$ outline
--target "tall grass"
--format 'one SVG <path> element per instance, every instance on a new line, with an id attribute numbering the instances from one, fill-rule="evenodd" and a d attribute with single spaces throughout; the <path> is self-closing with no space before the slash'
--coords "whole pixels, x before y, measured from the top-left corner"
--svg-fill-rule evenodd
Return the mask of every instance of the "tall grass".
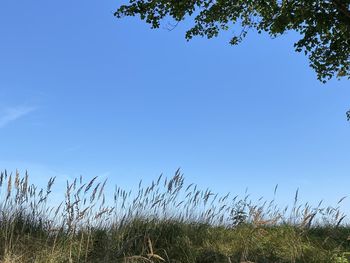
<path id="1" fill-rule="evenodd" d="M 202 190 L 193 184 L 185 184 L 184 178 L 179 169 L 172 178 L 160 177 L 147 186 L 143 186 L 141 181 L 136 191 L 126 191 L 116 186 L 113 196 L 105 195 L 106 181 L 101 182 L 96 177 L 86 183 L 81 176 L 66 184 L 65 199 L 56 206 L 50 205 L 50 195 L 56 179 L 52 177 L 47 183 L 46 188 L 40 189 L 30 183 L 28 173 L 22 176 L 17 172 L 13 174 L 6 171 L 0 173 L 0 262 L 152 262 L 185 263 L 282 262 L 348 262 L 346 251 L 350 251 L 348 238 L 350 234 L 350 229 L 344 221 L 345 216 L 338 207 L 323 207 L 321 202 L 315 207 L 300 203 L 297 190 L 292 206 L 280 208 L 275 200 L 265 201 L 261 199 L 253 202 L 248 195 L 243 197 L 215 194 L 210 189 Z"/>

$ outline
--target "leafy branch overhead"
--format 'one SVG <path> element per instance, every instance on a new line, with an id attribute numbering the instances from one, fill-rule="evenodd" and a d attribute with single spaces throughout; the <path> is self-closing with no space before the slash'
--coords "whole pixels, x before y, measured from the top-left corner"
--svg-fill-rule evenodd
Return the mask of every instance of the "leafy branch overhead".
<path id="1" fill-rule="evenodd" d="M 236 32 L 232 37 L 230 43 L 236 45 L 242 41 L 250 29 L 256 29 L 259 33 L 266 32 L 273 37 L 281 35 L 287 31 L 292 30 L 300 33 L 300 38 L 294 45 L 296 52 L 305 52 L 309 59 L 311 67 L 315 70 L 320 81 L 325 82 L 333 77 L 350 77 L 350 0 L 284 0 L 280 1 L 272 0 L 129 0 L 128 4 L 120 6 L 114 15 L 118 18 L 126 16 L 138 16 L 150 24 L 152 28 L 159 28 L 161 21 L 168 16 L 178 22 L 194 16 L 193 26 L 186 32 L 186 39 L 189 40 L 195 36 L 201 36 L 209 38 L 217 37 L 221 30 L 231 29 Z"/>

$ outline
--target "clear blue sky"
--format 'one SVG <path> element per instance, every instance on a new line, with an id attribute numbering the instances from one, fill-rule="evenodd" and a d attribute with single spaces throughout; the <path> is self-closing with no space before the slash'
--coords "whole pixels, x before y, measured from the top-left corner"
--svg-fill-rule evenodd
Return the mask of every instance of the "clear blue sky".
<path id="1" fill-rule="evenodd" d="M 3 0 L 0 6 L 0 168 L 28 170 L 34 180 L 40 182 L 50 176 L 57 175 L 60 181 L 82 174 L 88 178 L 98 175 L 109 178 L 110 183 L 132 188 L 142 177 L 146 182 L 154 179 L 162 172 L 169 176 L 180 166 L 188 181 L 220 192 L 243 193 L 246 187 L 256 196 L 272 194 L 275 184 L 280 184 L 280 200 L 292 200 L 294 190 L 300 186 L 302 199 L 314 201 L 323 198 L 332 202 L 349 193 L 350 151 L 350 123 L 346 122 L 345 112 L 350 106 L 350 80 L 331 81 L 325 85 L 318 82 L 304 55 L 293 52 L 294 34 L 289 34 L 274 40 L 251 33 L 244 43 L 237 47 L 228 46 L 229 33 L 214 40 L 198 39 L 186 43 L 184 37 L 186 22 L 170 32 L 164 29 L 150 30 L 148 26 L 136 19 L 116 20 L 112 14 L 120 2 L 111 0 L 103 1 L 55 1 L 33 0 L 23 1 Z"/>

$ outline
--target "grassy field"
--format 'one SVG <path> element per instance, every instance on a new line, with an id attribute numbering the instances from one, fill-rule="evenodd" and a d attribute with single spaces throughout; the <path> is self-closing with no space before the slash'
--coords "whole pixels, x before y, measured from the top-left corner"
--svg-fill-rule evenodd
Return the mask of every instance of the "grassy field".
<path id="1" fill-rule="evenodd" d="M 134 262 L 213 263 L 256 262 L 263 263 L 291 262 L 300 263 L 324 262 L 331 263 L 350 262 L 347 258 L 350 250 L 350 228 L 345 223 L 345 216 L 340 212 L 338 207 L 322 207 L 321 203 L 317 207 L 301 204 L 296 191 L 294 203 L 289 207 L 279 208 L 275 201 L 259 200 L 253 203 L 248 196 L 240 198 L 229 195 L 223 196 L 212 193 L 209 189 L 203 190 L 192 184 L 185 184 L 183 176 L 178 170 L 173 178 L 159 177 L 147 187 L 140 183 L 136 191 L 126 191 L 116 187 L 114 194 L 105 196 L 106 181 L 100 183 L 97 177 L 86 183 L 81 177 L 67 183 L 64 200 L 57 206 L 51 207 L 50 195 L 55 179 L 50 179 L 46 188 L 40 189 L 30 183 L 28 174 L 22 176 L 17 173 L 2 172 L 0 176 L 0 262 L 7 263 L 38 262 Z"/>

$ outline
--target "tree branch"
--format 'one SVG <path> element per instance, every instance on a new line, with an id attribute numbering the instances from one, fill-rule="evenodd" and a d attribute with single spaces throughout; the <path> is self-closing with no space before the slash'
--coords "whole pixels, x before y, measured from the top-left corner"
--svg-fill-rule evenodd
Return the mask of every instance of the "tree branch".
<path id="1" fill-rule="evenodd" d="M 350 19 L 350 11 L 347 7 L 342 1 L 343 0 L 332 0 L 333 4 L 335 5 L 339 12 L 340 12 L 349 19 Z"/>

